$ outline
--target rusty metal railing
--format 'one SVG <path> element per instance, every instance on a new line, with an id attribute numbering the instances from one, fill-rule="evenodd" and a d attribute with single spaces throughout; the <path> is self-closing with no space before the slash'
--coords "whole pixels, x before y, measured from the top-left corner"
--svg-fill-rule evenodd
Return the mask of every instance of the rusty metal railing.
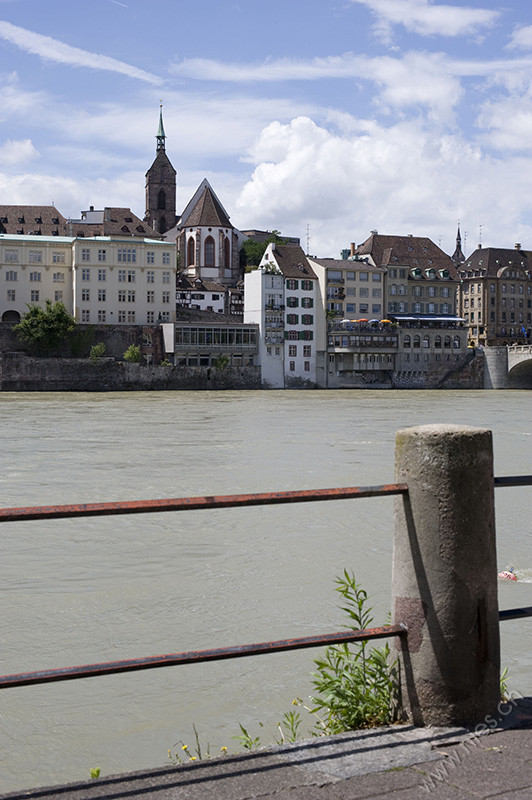
<path id="1" fill-rule="evenodd" d="M 178 511 L 324 501 L 407 494 L 408 484 L 399 483 L 365 487 L 351 487 L 327 489 L 180 498 L 153 500 L 28 507 L 0 509 L 0 522 L 28 521 L 33 520 Z M 139 658 L 0 676 L 0 689 L 98 676 L 178 665 L 236 658 L 372 639 L 407 636 L 407 628 L 402 622 L 384 627 L 243 645 L 200 651 L 192 651 Z M 494 478 L 495 487 L 532 485 L 532 475 Z M 532 616 L 532 606 L 498 612 L 500 621 Z"/>

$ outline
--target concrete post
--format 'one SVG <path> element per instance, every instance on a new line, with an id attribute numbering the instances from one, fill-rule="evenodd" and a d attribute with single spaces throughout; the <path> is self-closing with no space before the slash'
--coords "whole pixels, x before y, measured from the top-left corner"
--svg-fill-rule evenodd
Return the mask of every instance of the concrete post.
<path id="1" fill-rule="evenodd" d="M 500 699 L 500 658 L 494 506 L 493 456 L 491 431 L 467 426 L 447 425 L 427 425 L 398 431 L 396 438 L 396 460 L 395 481 L 408 484 L 408 494 L 395 500 L 395 531 L 392 594 L 394 601 L 394 621 L 407 623 L 409 633 L 401 645 L 396 639 L 396 647 L 400 649 L 401 700 L 405 718 L 416 725 L 473 725 L 494 711 Z"/>

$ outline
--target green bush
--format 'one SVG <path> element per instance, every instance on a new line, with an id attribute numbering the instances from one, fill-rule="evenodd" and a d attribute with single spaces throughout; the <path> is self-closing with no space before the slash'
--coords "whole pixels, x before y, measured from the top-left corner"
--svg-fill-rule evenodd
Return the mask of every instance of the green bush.
<path id="1" fill-rule="evenodd" d="M 127 349 L 123 355 L 123 359 L 127 362 L 136 363 L 140 363 L 142 359 L 141 350 L 139 345 L 131 344 Z"/>
<path id="2" fill-rule="evenodd" d="M 105 356 L 106 348 L 105 344 L 103 342 L 99 342 L 91 347 L 90 356 L 91 360 L 95 361 Z"/>

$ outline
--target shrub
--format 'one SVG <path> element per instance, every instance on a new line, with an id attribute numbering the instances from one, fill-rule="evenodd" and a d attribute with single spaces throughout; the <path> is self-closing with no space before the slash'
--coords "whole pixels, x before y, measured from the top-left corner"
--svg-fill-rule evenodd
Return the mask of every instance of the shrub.
<path id="1" fill-rule="evenodd" d="M 133 344 L 131 344 L 127 349 L 123 355 L 123 359 L 128 362 L 135 363 L 140 363 L 142 358 L 140 346 Z"/>
<path id="2" fill-rule="evenodd" d="M 90 356 L 91 360 L 95 361 L 105 356 L 106 348 L 105 344 L 103 342 L 99 342 L 91 347 Z"/>

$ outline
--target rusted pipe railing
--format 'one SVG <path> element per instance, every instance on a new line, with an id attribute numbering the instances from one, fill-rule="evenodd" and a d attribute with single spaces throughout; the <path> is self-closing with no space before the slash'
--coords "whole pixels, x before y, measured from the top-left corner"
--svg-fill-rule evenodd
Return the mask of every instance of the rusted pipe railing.
<path id="1" fill-rule="evenodd" d="M 391 484 L 371 487 L 354 487 L 231 495 L 193 497 L 137 501 L 108 502 L 68 505 L 44 506 L 0 509 L 0 522 L 6 522 L 27 520 L 145 513 L 238 507 L 361 498 L 401 494 L 408 491 L 406 484 Z"/>
<path id="2" fill-rule="evenodd" d="M 399 624 L 382 627 L 348 632 L 343 632 L 293 639 L 289 639 L 200 651 L 193 651 L 111 662 L 93 664 L 10 675 L 0 676 L 0 689 L 28 685 L 75 679 L 186 664 L 274 653 L 349 642 L 407 635 L 406 626 Z"/>

